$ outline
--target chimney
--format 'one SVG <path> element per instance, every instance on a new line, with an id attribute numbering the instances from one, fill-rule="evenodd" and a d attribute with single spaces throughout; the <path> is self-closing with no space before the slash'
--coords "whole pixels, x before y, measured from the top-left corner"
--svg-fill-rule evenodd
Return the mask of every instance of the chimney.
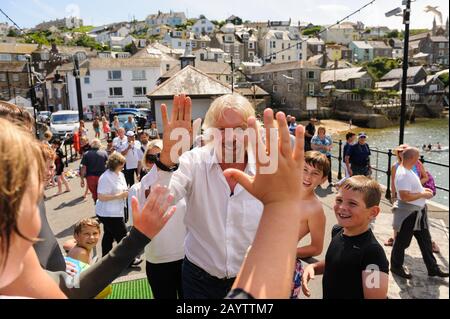
<path id="1" fill-rule="evenodd" d="M 189 65 L 195 67 L 195 61 L 196 57 L 192 55 L 184 55 L 180 57 L 181 67 L 181 69 L 183 69 Z"/>

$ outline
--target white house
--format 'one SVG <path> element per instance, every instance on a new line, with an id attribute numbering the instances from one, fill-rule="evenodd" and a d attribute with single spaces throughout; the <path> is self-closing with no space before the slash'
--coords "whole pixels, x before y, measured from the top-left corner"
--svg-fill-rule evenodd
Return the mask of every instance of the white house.
<path id="1" fill-rule="evenodd" d="M 204 18 L 197 20 L 197 21 L 192 27 L 192 31 L 196 34 L 198 35 L 203 34 L 209 34 L 213 33 L 215 29 L 215 25 L 212 22 L 205 18 Z"/>
<path id="2" fill-rule="evenodd" d="M 228 33 L 234 33 L 236 29 L 234 25 L 235 24 L 230 23 L 224 24 L 220 30 L 220 31 L 227 34 Z"/>
<path id="3" fill-rule="evenodd" d="M 175 12 L 171 11 L 168 13 L 164 13 L 160 11 L 156 14 L 152 14 L 150 15 L 146 18 L 146 22 L 149 26 L 156 25 L 167 24 L 165 25 L 175 26 L 184 24 L 187 20 L 185 15 L 184 12 Z"/>
<path id="4" fill-rule="evenodd" d="M 294 61 L 307 60 L 307 46 L 306 39 L 301 38 L 299 34 L 288 32 L 290 31 L 283 31 L 269 30 L 259 44 L 261 50 L 260 51 L 261 55 L 266 62 L 277 63 L 284 63 Z"/>
<path id="5" fill-rule="evenodd" d="M 154 44 L 150 44 L 145 48 L 137 52 L 132 58 L 144 58 L 159 59 L 161 62 L 160 67 L 162 75 L 174 67 L 180 64 L 179 58 L 178 60 L 168 54 L 164 52 Z"/>
<path id="6" fill-rule="evenodd" d="M 125 59 L 103 58 L 95 58 L 85 62 L 80 66 L 82 100 L 84 109 L 88 107 L 92 110 L 101 108 L 103 106 L 106 108 L 116 106 L 149 106 L 148 100 L 145 95 L 156 87 L 158 78 L 161 76 L 160 59 L 153 59 L 131 58 Z M 71 109 L 77 109 L 77 99 L 75 79 L 71 71 L 66 73 L 68 83 L 69 101 Z"/>
<path id="7" fill-rule="evenodd" d="M 133 43 L 134 39 L 131 35 L 129 35 L 125 37 L 118 37 L 110 36 L 108 43 L 111 48 L 116 48 L 123 49 L 128 45 L 132 43 Z"/>
<path id="8" fill-rule="evenodd" d="M 117 29 L 110 32 L 110 35 L 116 37 L 126 37 L 130 34 L 131 30 L 129 27 L 125 26 L 122 26 Z"/>
<path id="9" fill-rule="evenodd" d="M 222 63 L 229 60 L 229 54 L 226 54 L 222 49 L 218 48 L 213 48 L 208 47 L 204 48 L 201 48 L 193 51 L 193 55 L 197 56 L 196 57 L 196 61 L 207 61 L 222 62 Z"/>
<path id="10" fill-rule="evenodd" d="M 321 34 L 321 38 L 326 42 L 329 43 L 333 42 L 337 44 L 341 44 L 346 45 L 350 44 L 353 41 L 359 40 L 359 33 L 356 29 L 356 25 L 351 22 L 344 22 L 333 26 L 327 29 Z"/>
<path id="11" fill-rule="evenodd" d="M 190 42 L 190 33 L 187 31 L 172 31 L 164 35 L 162 42 L 162 44 L 169 47 L 173 49 L 180 49 L 185 50 L 188 45 L 190 47 L 191 40 Z"/>
<path id="12" fill-rule="evenodd" d="M 9 26 L 7 22 L 3 23 L 0 23 L 0 36 L 6 36 L 8 34 L 9 30 Z"/>

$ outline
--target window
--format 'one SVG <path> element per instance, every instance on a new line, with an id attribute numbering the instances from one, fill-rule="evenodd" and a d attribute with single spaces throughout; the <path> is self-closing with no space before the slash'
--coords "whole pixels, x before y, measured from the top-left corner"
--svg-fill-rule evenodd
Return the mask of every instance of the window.
<path id="1" fill-rule="evenodd" d="M 123 91 L 121 87 L 112 87 L 114 88 L 109 88 L 109 93 L 110 97 L 122 97 L 123 95 Z"/>
<path id="2" fill-rule="evenodd" d="M 137 96 L 145 96 L 147 92 L 146 89 L 146 87 L 135 87 L 134 90 L 134 95 Z"/>
<path id="3" fill-rule="evenodd" d="M 90 84 L 90 78 L 88 77 L 84 77 L 84 84 Z"/>
<path id="4" fill-rule="evenodd" d="M 0 54 L 0 61 L 12 61 L 12 57 L 11 54 Z"/>
<path id="5" fill-rule="evenodd" d="M 278 90 L 278 85 L 273 85 L 273 92 L 277 92 Z"/>
<path id="6" fill-rule="evenodd" d="M 286 56 L 282 55 L 282 59 L 284 62 L 285 57 Z"/>
<path id="7" fill-rule="evenodd" d="M 0 82 L 6 82 L 7 81 L 6 74 L 4 73 L 0 73 Z"/>
<path id="8" fill-rule="evenodd" d="M 93 96 L 92 93 L 88 93 L 87 96 L 88 99 L 92 99 Z"/>
<path id="9" fill-rule="evenodd" d="M 166 64 L 166 71 L 169 71 L 170 69 L 170 64 Z"/>
<path id="10" fill-rule="evenodd" d="M 439 55 L 437 56 L 441 57 L 445 55 L 445 51 L 443 50 L 439 50 Z"/>
<path id="11" fill-rule="evenodd" d="M 248 55 L 250 60 L 253 61 L 254 59 L 254 53 L 253 52 L 249 52 Z"/>
<path id="12" fill-rule="evenodd" d="M 42 52 L 41 55 L 41 60 L 42 60 L 46 61 L 50 59 L 50 55 L 49 52 Z"/>
<path id="13" fill-rule="evenodd" d="M 302 60 L 302 53 L 299 53 L 299 60 Z"/>
<path id="14" fill-rule="evenodd" d="M 293 85 L 292 84 L 288 84 L 287 86 L 287 90 L 288 92 L 292 92 L 293 90 Z"/>
<path id="15" fill-rule="evenodd" d="M 441 49 L 445 48 L 445 43 L 439 43 L 438 45 L 440 50 Z"/>
<path id="16" fill-rule="evenodd" d="M 12 80 L 13 82 L 17 82 L 21 79 L 19 79 L 19 74 L 12 74 Z"/>
<path id="17" fill-rule="evenodd" d="M 146 71 L 144 70 L 132 70 L 132 80 L 146 80 Z"/>
<path id="18" fill-rule="evenodd" d="M 301 50 L 302 48 L 302 43 L 300 42 L 301 43 L 297 43 L 297 50 Z"/>
<path id="19" fill-rule="evenodd" d="M 23 55 L 18 55 L 17 58 L 18 61 L 21 61 L 26 62 L 27 60 L 27 58 Z"/>
<path id="20" fill-rule="evenodd" d="M 284 50 L 285 46 L 283 42 L 281 45 L 281 49 Z"/>
<path id="21" fill-rule="evenodd" d="M 284 104 L 282 105 L 286 104 L 286 97 L 283 97 L 281 100 L 281 104 Z"/>
<path id="22" fill-rule="evenodd" d="M 108 71 L 108 80 L 113 81 L 121 81 L 122 79 L 121 75 L 121 71 Z"/>
<path id="23" fill-rule="evenodd" d="M 234 51 L 235 53 L 239 53 L 240 52 L 240 48 L 237 44 L 235 47 L 234 45 Z"/>
<path id="24" fill-rule="evenodd" d="M 288 70 L 287 72 L 287 76 L 292 78 L 293 76 L 293 71 L 292 70 Z"/>
<path id="25" fill-rule="evenodd" d="M 230 45 L 225 45 L 224 47 L 224 51 L 228 53 L 229 51 L 230 53 Z"/>
<path id="26" fill-rule="evenodd" d="M 201 53 L 200 56 L 200 60 L 203 61 L 205 60 L 205 56 L 204 53 Z"/>
<path id="27" fill-rule="evenodd" d="M 248 44 L 248 48 L 250 49 L 254 49 L 254 43 L 253 42 L 249 42 Z"/>
<path id="28" fill-rule="evenodd" d="M 178 47 L 182 47 L 182 44 L 179 40 L 178 45 Z"/>
<path id="29" fill-rule="evenodd" d="M 233 56 L 234 59 L 239 60 L 240 58 L 240 54 L 239 53 L 235 53 Z"/>
<path id="30" fill-rule="evenodd" d="M 276 48 L 276 41 L 272 41 L 272 48 Z"/>
<path id="31" fill-rule="evenodd" d="M 312 96 L 315 94 L 315 87 L 314 83 L 308 83 L 308 93 L 311 97 Z"/>
<path id="32" fill-rule="evenodd" d="M 315 79 L 315 72 L 313 71 L 308 71 L 307 76 L 308 79 Z"/>
<path id="33" fill-rule="evenodd" d="M 201 42 L 201 48 L 205 48 L 206 47 L 206 43 L 205 42 Z"/>

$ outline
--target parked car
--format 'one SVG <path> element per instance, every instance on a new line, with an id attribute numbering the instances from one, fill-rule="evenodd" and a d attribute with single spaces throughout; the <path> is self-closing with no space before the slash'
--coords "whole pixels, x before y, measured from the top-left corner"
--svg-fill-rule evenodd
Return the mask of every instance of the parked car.
<path id="1" fill-rule="evenodd" d="M 151 125 L 152 121 L 154 121 L 153 116 L 151 110 L 150 110 L 146 108 L 139 108 L 138 110 L 141 114 L 142 116 L 146 118 L 146 122 L 144 126 L 144 129 L 149 129 Z"/>
<path id="2" fill-rule="evenodd" d="M 49 124 L 50 120 L 51 112 L 49 111 L 40 111 L 37 116 L 37 120 L 42 123 Z"/>
<path id="3" fill-rule="evenodd" d="M 62 138 L 67 134 L 72 135 L 79 127 L 79 116 L 77 111 L 59 111 L 52 114 L 50 118 L 50 129 L 54 137 Z"/>
<path id="4" fill-rule="evenodd" d="M 113 109 L 111 113 L 109 113 L 109 119 L 111 127 L 114 120 L 114 116 L 118 116 L 120 124 L 123 126 L 128 119 L 128 116 L 133 116 L 134 120 L 135 121 L 138 128 L 141 129 L 150 127 L 147 123 L 147 117 L 141 113 L 138 109 L 127 108 L 124 108 L 120 109 Z"/>
<path id="5" fill-rule="evenodd" d="M 133 109 L 129 108 L 127 109 L 115 109 L 110 112 L 110 125 L 112 128 L 114 117 L 115 116 L 117 116 L 122 127 L 128 120 L 128 116 L 132 115 L 139 130 L 140 129 L 145 128 L 147 120 L 137 109 Z"/>

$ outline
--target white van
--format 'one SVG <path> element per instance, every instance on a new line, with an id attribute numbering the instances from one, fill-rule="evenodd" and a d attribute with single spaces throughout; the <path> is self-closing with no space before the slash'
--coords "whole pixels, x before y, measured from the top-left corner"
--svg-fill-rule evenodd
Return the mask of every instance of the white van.
<path id="1" fill-rule="evenodd" d="M 50 129 L 53 135 L 59 138 L 63 137 L 67 134 L 72 135 L 75 131 L 79 129 L 79 116 L 77 111 L 59 111 L 52 114 L 50 118 Z"/>

